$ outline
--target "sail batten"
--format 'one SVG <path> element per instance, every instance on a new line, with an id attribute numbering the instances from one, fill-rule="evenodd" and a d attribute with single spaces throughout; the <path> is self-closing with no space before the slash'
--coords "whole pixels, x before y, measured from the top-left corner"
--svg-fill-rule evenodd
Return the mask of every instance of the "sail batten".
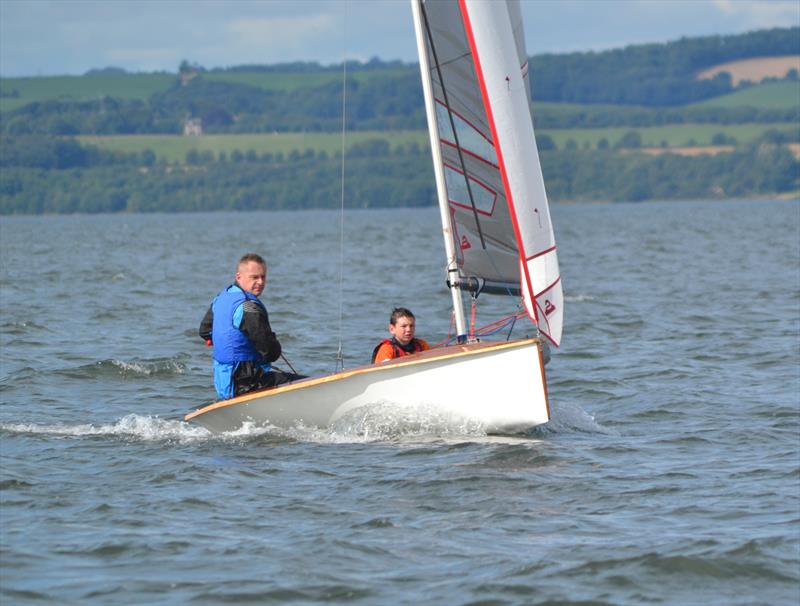
<path id="1" fill-rule="evenodd" d="M 516 289 L 505 289 L 508 294 L 521 293 L 528 315 L 554 344 L 559 344 L 564 310 L 556 248 L 529 107 L 528 59 L 525 52 L 521 13 L 517 0 L 412 0 L 424 15 L 428 38 L 419 46 L 426 51 L 427 66 L 422 75 L 432 96 L 437 131 L 431 133 L 432 142 L 437 148 L 433 164 L 440 163 L 444 192 L 439 199 L 452 226 L 459 282 L 466 284 L 473 280 L 497 284 L 518 284 Z"/>

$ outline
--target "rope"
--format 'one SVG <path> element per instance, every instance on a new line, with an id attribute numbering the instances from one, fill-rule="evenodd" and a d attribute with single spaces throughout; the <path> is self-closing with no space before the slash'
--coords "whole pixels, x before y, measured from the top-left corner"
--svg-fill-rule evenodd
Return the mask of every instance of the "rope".
<path id="1" fill-rule="evenodd" d="M 521 301 L 517 310 L 514 315 L 509 327 L 508 333 L 506 336 L 506 341 L 509 341 L 517 320 L 518 319 L 528 314 L 525 311 L 520 309 L 522 305 Z"/>
<path id="2" fill-rule="evenodd" d="M 298 374 L 297 372 L 289 361 L 285 356 L 284 354 L 280 354 L 283 361 L 287 364 L 290 369 L 294 374 Z"/>
<path id="3" fill-rule="evenodd" d="M 506 316 L 474 330 L 475 336 L 489 336 L 500 332 L 510 325 L 512 331 L 516 322 L 527 315 L 525 311 L 518 311 L 513 314 Z M 456 337 L 454 337 L 449 331 L 448 338 L 432 346 L 432 348 L 436 348 L 448 345 L 454 341 Z M 510 330 L 509 335 L 510 338 Z"/>
<path id="4" fill-rule="evenodd" d="M 345 197 L 345 153 L 346 131 L 346 88 L 347 66 L 347 50 L 346 46 L 347 34 L 347 15 L 348 1 L 343 2 L 344 10 L 344 34 L 342 68 L 342 121 L 341 144 L 341 180 L 340 203 L 340 228 L 339 263 L 339 326 L 338 345 L 335 371 L 344 370 L 343 343 L 343 284 L 344 262 L 344 219 Z"/>
<path id="5" fill-rule="evenodd" d="M 476 305 L 477 297 L 473 296 L 471 299 L 471 308 L 470 329 L 469 338 L 472 339 L 475 337 L 475 329 L 476 309 Z"/>

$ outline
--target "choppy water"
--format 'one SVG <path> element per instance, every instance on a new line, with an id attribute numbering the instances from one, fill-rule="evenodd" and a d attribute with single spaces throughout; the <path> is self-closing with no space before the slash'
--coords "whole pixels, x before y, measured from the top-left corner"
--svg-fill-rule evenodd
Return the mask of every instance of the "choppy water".
<path id="1" fill-rule="evenodd" d="M 230 280 L 235 260 L 245 250 L 261 251 L 271 262 L 266 302 L 290 360 L 302 373 L 333 371 L 339 335 L 338 214 L 325 212 L 0 218 L 0 364 L 0 601 L 4 604 L 509 604 L 798 604 L 800 600 L 800 206 L 795 202 L 682 203 L 556 206 L 554 216 L 567 301 L 565 339 L 548 368 L 554 421 L 529 435 L 491 438 L 475 427 L 451 426 L 422 412 L 402 415 L 380 408 L 327 431 L 298 427 L 288 431 L 253 429 L 219 437 L 177 420 L 187 410 L 212 399 L 209 352 L 196 337 L 196 328 L 212 296 Z M 419 334 L 435 342 L 445 337 L 450 322 L 435 209 L 396 211 L 361 211 L 348 213 L 342 330 L 346 364 L 361 364 L 384 333 L 390 307 L 404 303 L 417 311 Z M 511 311 L 509 301 L 485 299 L 480 306 L 479 324 Z"/>

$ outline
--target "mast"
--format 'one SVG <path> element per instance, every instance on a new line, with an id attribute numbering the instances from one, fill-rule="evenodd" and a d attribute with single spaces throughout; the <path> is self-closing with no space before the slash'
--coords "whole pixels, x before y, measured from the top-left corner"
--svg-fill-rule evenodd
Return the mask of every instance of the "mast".
<path id="1" fill-rule="evenodd" d="M 458 270 L 454 232 L 451 220 L 440 146 L 440 139 L 430 73 L 430 68 L 426 48 L 426 36 L 422 16 L 421 0 L 411 0 L 413 17 L 417 43 L 421 76 L 424 94 L 430 141 L 436 184 L 447 262 L 447 276 L 452 298 L 456 329 L 459 340 L 467 333 L 462 297 L 458 284 Z"/>

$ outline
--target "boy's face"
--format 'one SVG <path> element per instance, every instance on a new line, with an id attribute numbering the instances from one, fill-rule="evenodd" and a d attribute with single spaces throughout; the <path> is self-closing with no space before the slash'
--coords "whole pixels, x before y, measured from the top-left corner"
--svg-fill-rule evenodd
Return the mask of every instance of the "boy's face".
<path id="1" fill-rule="evenodd" d="M 402 316 L 396 319 L 395 325 L 389 324 L 389 331 L 396 340 L 402 345 L 406 345 L 414 338 L 415 332 L 415 319 L 408 317 Z"/>

